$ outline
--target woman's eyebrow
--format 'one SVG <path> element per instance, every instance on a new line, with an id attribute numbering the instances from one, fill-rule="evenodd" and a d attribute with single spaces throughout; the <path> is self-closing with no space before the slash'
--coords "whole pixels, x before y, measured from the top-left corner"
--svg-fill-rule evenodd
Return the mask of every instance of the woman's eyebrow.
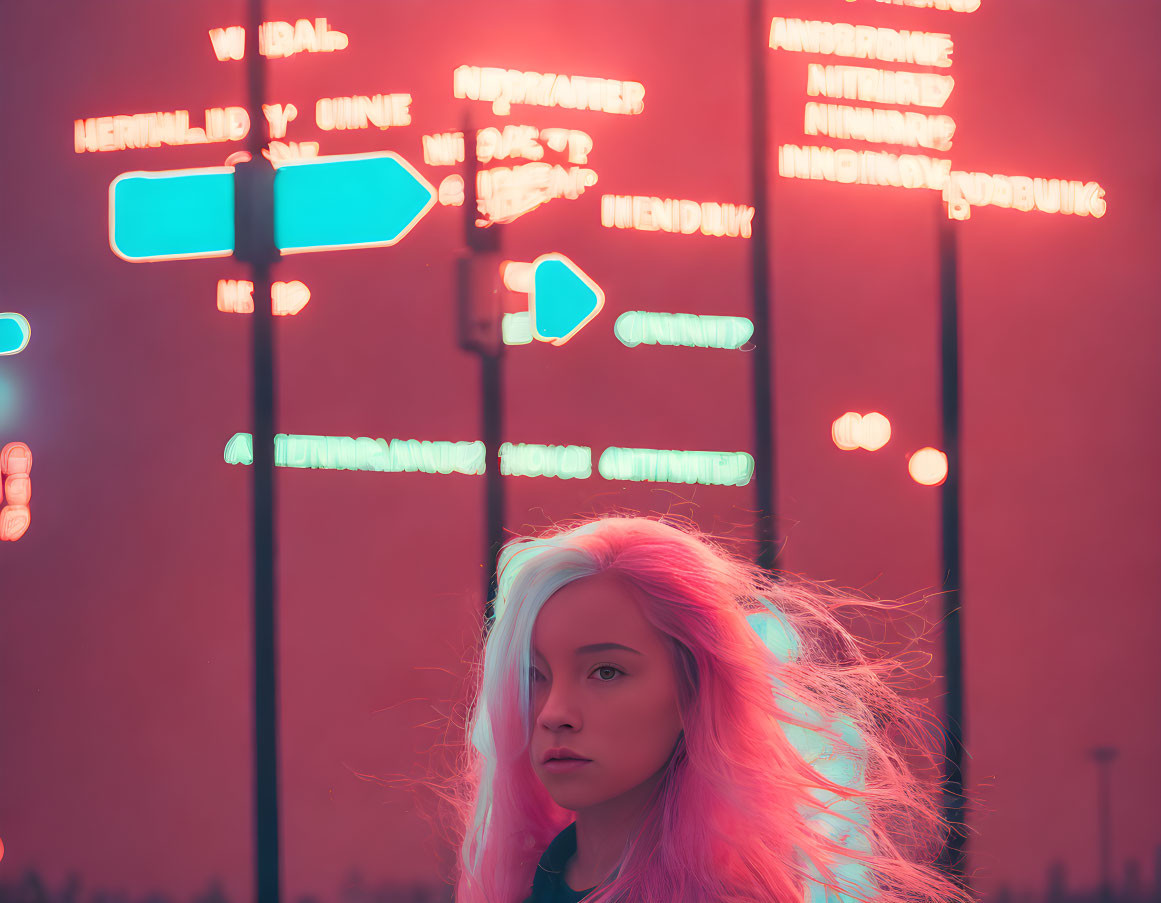
<path id="1" fill-rule="evenodd" d="M 622 644 L 611 642 L 605 642 L 581 646 L 576 649 L 576 654 L 581 654 L 612 650 L 619 650 L 626 651 L 640 656 L 644 653 Z"/>
<path id="2" fill-rule="evenodd" d="M 625 645 L 613 642 L 600 643 L 590 644 L 579 647 L 574 652 L 578 655 L 604 651 L 617 650 L 626 651 L 638 655 L 644 655 L 637 650 Z M 533 652 L 535 656 L 543 657 L 539 650 L 534 648 Z"/>

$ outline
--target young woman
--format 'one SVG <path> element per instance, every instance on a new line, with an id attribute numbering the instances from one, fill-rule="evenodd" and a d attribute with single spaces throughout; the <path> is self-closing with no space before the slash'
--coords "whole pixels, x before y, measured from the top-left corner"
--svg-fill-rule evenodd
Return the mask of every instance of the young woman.
<path id="1" fill-rule="evenodd" d="M 456 903 L 767 903 L 974 902 L 974 898 L 928 863 L 944 838 L 936 786 L 911 769 L 896 734 L 914 748 L 927 719 L 883 680 L 898 662 L 870 660 L 835 615 L 841 608 L 886 607 L 803 582 L 779 581 L 690 528 L 650 518 L 611 516 L 511 542 L 502 551 L 494 620 L 474 673 L 467 738 L 450 791 L 459 849 Z"/>

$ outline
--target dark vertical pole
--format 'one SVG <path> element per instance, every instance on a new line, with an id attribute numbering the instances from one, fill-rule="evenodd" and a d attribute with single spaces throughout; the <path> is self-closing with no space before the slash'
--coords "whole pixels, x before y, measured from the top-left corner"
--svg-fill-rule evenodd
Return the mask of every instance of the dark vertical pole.
<path id="1" fill-rule="evenodd" d="M 961 557 L 961 412 L 958 316 L 958 238 L 955 224 L 948 217 L 944 203 L 936 201 L 940 302 L 940 361 L 942 448 L 947 456 L 948 474 L 940 492 L 941 554 L 944 575 L 943 608 L 943 628 L 947 689 L 944 793 L 944 814 L 952 826 L 939 863 L 949 876 L 963 884 L 966 837 L 964 822 L 963 774 L 964 700 L 961 626 L 962 584 Z"/>
<path id="2" fill-rule="evenodd" d="M 1111 764 L 1119 751 L 1114 747 L 1099 747 L 1092 750 L 1092 755 L 1098 766 L 1098 827 L 1100 848 L 1099 852 L 1100 864 L 1100 898 L 1103 903 L 1108 903 L 1112 900 L 1111 863 Z"/>
<path id="3" fill-rule="evenodd" d="M 773 439 L 774 403 L 772 385 L 769 274 L 770 232 L 767 227 L 772 217 L 768 181 L 768 114 L 766 69 L 769 25 L 763 15 L 763 0 L 749 0 L 750 69 L 751 169 L 752 198 L 756 209 L 750 238 L 754 334 L 755 348 L 751 354 L 757 532 L 758 536 L 757 564 L 772 572 L 778 565 L 778 547 L 774 517 L 776 488 L 775 448 Z"/>
<path id="4" fill-rule="evenodd" d="M 503 359 L 501 355 L 481 354 L 481 379 L 484 439 L 486 450 L 485 490 L 486 494 L 486 555 L 485 618 L 489 626 L 494 616 L 493 600 L 497 590 L 497 560 L 503 540 L 504 502 L 503 482 L 499 466 L 499 450 L 502 440 L 502 403 Z"/>
<path id="5" fill-rule="evenodd" d="M 253 589 L 255 898 L 258 903 L 280 902 L 278 796 L 278 704 L 276 635 L 275 510 L 274 469 L 275 356 L 271 302 L 271 264 L 278 256 L 273 237 L 273 169 L 260 153 L 265 145 L 262 105 L 265 94 L 265 66 L 259 51 L 259 30 L 262 20 L 262 0 L 250 0 L 246 40 L 250 161 L 235 167 L 235 254 L 252 265 L 254 309 L 252 318 L 253 490 Z"/>
<path id="6" fill-rule="evenodd" d="M 479 354 L 481 367 L 481 403 L 483 439 L 485 446 L 485 546 L 483 578 L 485 633 L 490 629 L 494 615 L 493 601 L 497 587 L 496 564 L 503 540 L 504 506 L 504 484 L 499 468 L 499 451 L 503 434 L 503 355 L 500 262 L 501 234 L 499 224 L 480 229 L 475 222 L 478 215 L 476 137 L 471 115 L 464 119 L 465 163 L 465 250 L 458 262 L 459 343 L 462 348 Z"/>

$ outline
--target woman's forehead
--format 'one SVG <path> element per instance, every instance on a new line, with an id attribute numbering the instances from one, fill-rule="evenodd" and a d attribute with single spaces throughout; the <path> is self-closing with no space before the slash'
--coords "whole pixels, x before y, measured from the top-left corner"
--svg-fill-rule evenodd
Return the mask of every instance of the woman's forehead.
<path id="1" fill-rule="evenodd" d="M 534 651 L 571 655 L 594 644 L 621 644 L 643 652 L 642 645 L 654 645 L 657 641 L 653 629 L 644 617 L 632 588 L 619 578 L 602 574 L 580 579 L 564 586 L 550 597 L 538 615 L 532 633 Z"/>

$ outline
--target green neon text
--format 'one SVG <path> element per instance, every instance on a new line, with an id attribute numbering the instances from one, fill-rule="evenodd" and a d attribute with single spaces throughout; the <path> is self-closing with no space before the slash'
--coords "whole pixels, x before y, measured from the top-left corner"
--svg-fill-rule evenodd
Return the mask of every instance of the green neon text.
<path id="1" fill-rule="evenodd" d="M 749 340 L 754 330 L 753 322 L 743 317 L 701 315 L 638 311 L 629 311 L 620 315 L 614 325 L 614 333 L 623 344 L 629 347 L 646 344 L 737 349 Z"/>
<path id="2" fill-rule="evenodd" d="M 527 444 L 514 444 L 505 442 L 499 449 L 501 474 L 506 475 L 557 477 L 561 479 L 588 478 L 592 473 L 591 448 L 573 445 L 565 446 Z"/>
<path id="3" fill-rule="evenodd" d="M 485 470 L 485 446 L 483 442 L 456 442 L 358 437 L 277 434 L 275 438 L 275 465 L 285 467 L 388 472 L 406 472 L 483 474 Z M 227 443 L 224 454 L 225 463 L 250 465 L 253 461 L 252 436 L 248 433 L 236 433 Z"/>
<path id="4" fill-rule="evenodd" d="M 512 313 L 504 313 L 502 320 L 502 335 L 504 343 L 510 345 L 530 344 L 533 340 L 530 318 L 528 311 Z"/>
<path id="5" fill-rule="evenodd" d="M 610 447 L 606 449 L 599 459 L 598 470 L 601 476 L 610 480 L 620 480 L 689 483 L 698 483 L 708 485 L 746 485 L 752 477 L 754 469 L 754 458 L 746 452 L 690 451 Z"/>

